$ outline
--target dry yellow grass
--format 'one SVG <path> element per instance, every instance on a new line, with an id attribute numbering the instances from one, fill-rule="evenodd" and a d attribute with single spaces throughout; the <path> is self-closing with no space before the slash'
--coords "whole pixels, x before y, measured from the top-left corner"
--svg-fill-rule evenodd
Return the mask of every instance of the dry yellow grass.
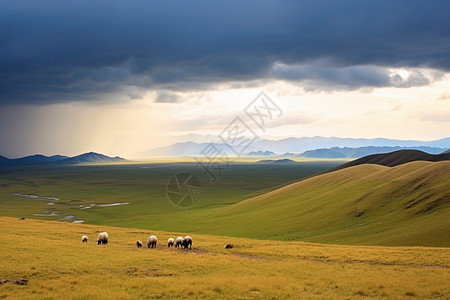
<path id="1" fill-rule="evenodd" d="M 374 247 L 327 245 L 296 242 L 269 241 L 202 235 L 194 235 L 193 250 L 167 249 L 166 239 L 187 233 L 154 232 L 146 230 L 31 220 L 19 220 L 15 218 L 0 217 L 0 279 L 29 279 L 28 285 L 21 286 L 10 283 L 0 285 L 0 298 L 15 299 L 166 299 L 178 298 L 205 299 L 450 299 L 450 248 L 402 247 Z M 158 249 L 138 248 L 134 245 L 137 239 L 144 241 L 151 233 L 158 236 Z M 96 238 L 99 231 L 109 231 L 110 243 L 105 246 L 97 246 Z M 83 234 L 89 235 L 89 241 L 86 245 L 80 241 Z M 235 249 L 223 249 L 224 243 L 234 243 Z"/>

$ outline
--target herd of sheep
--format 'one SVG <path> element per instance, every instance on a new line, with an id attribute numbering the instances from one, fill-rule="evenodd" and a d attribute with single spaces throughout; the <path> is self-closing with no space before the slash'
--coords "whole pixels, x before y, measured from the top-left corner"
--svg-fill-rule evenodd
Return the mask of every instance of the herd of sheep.
<path id="1" fill-rule="evenodd" d="M 174 247 L 179 248 L 192 249 L 192 237 L 188 236 L 187 236 L 183 238 L 182 237 L 178 237 L 174 240 L 173 238 L 169 238 L 168 241 L 168 247 Z M 104 244 L 108 244 L 109 237 L 107 232 L 103 232 L 99 233 L 97 241 L 99 245 Z M 147 244 L 148 248 L 156 248 L 157 241 L 157 237 L 155 235 L 151 235 L 147 240 Z M 84 234 L 82 237 L 82 242 L 84 243 L 88 241 L 88 237 Z M 140 248 L 143 246 L 143 242 L 139 240 L 136 243 L 137 247 Z"/>

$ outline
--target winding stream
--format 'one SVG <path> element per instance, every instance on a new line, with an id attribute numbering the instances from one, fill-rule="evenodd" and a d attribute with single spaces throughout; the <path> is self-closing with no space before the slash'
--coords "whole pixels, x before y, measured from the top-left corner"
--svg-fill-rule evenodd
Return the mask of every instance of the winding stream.
<path id="1" fill-rule="evenodd" d="M 63 205 L 66 203 L 54 203 L 60 200 L 60 198 L 54 197 L 44 196 L 40 196 L 36 194 L 12 193 L 10 195 L 28 198 L 38 200 L 45 200 L 50 201 L 44 204 L 51 206 L 58 205 Z M 95 207 L 108 207 L 125 205 L 129 205 L 129 202 L 118 202 L 116 203 L 112 203 L 100 204 L 96 203 L 88 204 L 84 205 L 84 204 L 77 206 L 79 207 L 73 206 L 74 208 L 83 209 L 89 209 Z M 45 213 L 34 213 L 34 216 L 47 217 L 51 217 L 60 216 L 57 210 L 52 209 Z M 66 221 L 73 220 L 72 223 L 83 223 L 86 221 L 82 219 L 76 219 L 75 215 L 66 215 L 57 220 Z"/>

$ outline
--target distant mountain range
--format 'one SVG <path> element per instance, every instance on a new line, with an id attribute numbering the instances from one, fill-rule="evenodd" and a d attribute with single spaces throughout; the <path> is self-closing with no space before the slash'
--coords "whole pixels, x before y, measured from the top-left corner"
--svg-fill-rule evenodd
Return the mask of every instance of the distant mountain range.
<path id="1" fill-rule="evenodd" d="M 9 159 L 3 156 L 0 156 L 0 165 L 27 165 L 50 164 L 71 164 L 94 163 L 102 163 L 121 162 L 126 160 L 118 156 L 114 157 L 111 157 L 101 154 L 93 152 L 89 152 L 77 156 L 71 157 L 63 156 L 59 155 L 49 156 L 40 155 L 40 154 L 13 159 Z"/>
<path id="2" fill-rule="evenodd" d="M 371 139 L 344 138 L 332 137 L 322 137 L 318 136 L 316 137 L 289 138 L 278 140 L 261 139 L 254 142 L 245 149 L 242 154 L 254 153 L 260 151 L 264 152 L 268 151 L 286 157 L 292 156 L 291 153 L 295 156 L 310 150 L 338 148 L 383 147 L 393 147 L 413 149 L 420 149 L 420 147 L 429 147 L 426 149 L 434 151 L 430 148 L 439 148 L 439 152 L 450 148 L 450 137 L 433 141 L 405 140 L 399 140 L 379 138 Z M 183 142 L 170 145 L 170 146 L 156 148 L 144 151 L 135 155 L 138 157 L 167 156 L 198 156 L 206 149 L 210 143 Z M 214 146 L 223 153 L 232 154 L 234 153 L 226 143 L 213 142 Z M 363 150 L 361 157 L 368 154 Z M 283 155 L 288 152 L 290 155 Z M 355 157 L 353 156 L 342 156 L 345 157 Z M 391 149 L 387 151 L 392 151 L 395 149 Z"/>
<path id="3" fill-rule="evenodd" d="M 260 163 L 275 164 L 284 164 L 297 163 L 296 161 L 289 159 L 279 159 L 277 160 L 261 160 L 256 163 Z"/>
<path id="4" fill-rule="evenodd" d="M 426 161 L 435 162 L 447 160 L 450 160 L 450 151 L 446 151 L 440 154 L 435 154 L 435 155 L 416 150 L 398 150 L 400 151 L 389 152 L 391 153 L 376 154 L 363 157 L 349 162 L 339 166 L 331 170 L 332 171 L 338 170 L 363 164 L 376 164 L 391 167 L 415 161 Z"/>
<path id="5" fill-rule="evenodd" d="M 367 147 L 352 148 L 344 147 L 345 148 L 336 147 L 323 149 L 319 149 L 306 151 L 298 156 L 300 157 L 319 158 L 356 158 L 363 157 L 368 155 L 384 153 L 392 152 L 400 150 L 407 150 L 405 149 L 417 150 L 431 154 L 439 154 L 446 150 L 441 148 L 421 146 L 415 147 L 398 147 L 400 146 L 392 147 L 387 146 L 381 147 L 369 146 Z"/>
<path id="6" fill-rule="evenodd" d="M 337 147 L 342 148 L 346 147 L 353 148 L 367 147 L 371 146 L 376 147 L 405 147 L 409 148 L 416 147 L 429 147 L 445 149 L 450 148 L 450 137 L 438 140 L 432 141 L 405 140 L 385 139 L 383 138 L 367 139 L 345 138 L 331 137 L 316 137 L 290 138 L 275 141 L 271 140 L 260 140 L 251 145 L 260 149 L 257 150 L 270 151 L 280 154 L 288 152 L 298 153 L 302 153 L 306 151 L 324 148 L 330 148 Z"/>
<path id="7" fill-rule="evenodd" d="M 270 151 L 252 151 L 246 154 L 249 156 L 275 156 L 276 154 L 274 152 Z"/>

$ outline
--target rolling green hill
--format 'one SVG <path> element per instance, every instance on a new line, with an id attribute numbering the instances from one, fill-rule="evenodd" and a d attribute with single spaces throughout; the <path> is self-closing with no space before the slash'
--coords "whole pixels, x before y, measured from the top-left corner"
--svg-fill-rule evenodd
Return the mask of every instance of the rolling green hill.
<path id="1" fill-rule="evenodd" d="M 195 223 L 197 228 L 187 227 L 192 229 L 207 228 L 209 233 L 271 239 L 312 241 L 317 242 L 347 244 L 390 245 L 415 245 L 450 246 L 450 180 L 450 162 L 413 162 L 390 168 L 377 165 L 361 165 L 313 177 L 227 207 L 188 216 L 186 224 Z"/>

